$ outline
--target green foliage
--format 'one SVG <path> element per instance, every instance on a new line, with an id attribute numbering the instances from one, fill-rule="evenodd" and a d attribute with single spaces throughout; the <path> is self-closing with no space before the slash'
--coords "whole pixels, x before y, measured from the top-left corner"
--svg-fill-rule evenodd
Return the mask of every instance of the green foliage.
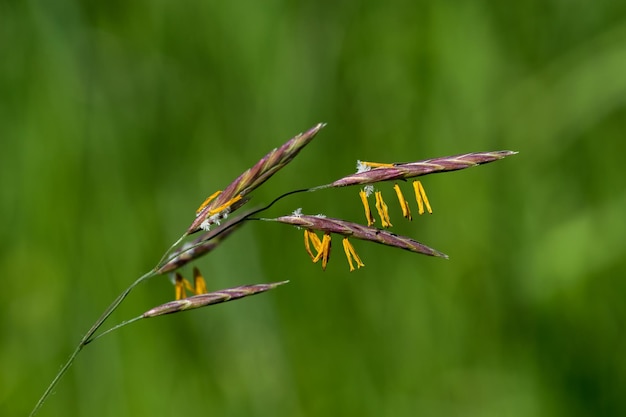
<path id="1" fill-rule="evenodd" d="M 326 2 L 81 2 L 64 0 L 0 3 L 0 208 L 2 216 L 0 268 L 4 273 L 0 302 L 0 415 L 26 415 L 90 325 L 119 293 L 150 268 L 193 219 L 195 207 L 270 150 L 319 121 L 329 124 L 296 160 L 254 193 L 252 205 L 265 203 L 285 191 L 326 183 L 353 171 L 356 159 L 397 162 L 468 152 L 513 149 L 521 155 L 479 168 L 422 178 L 435 212 L 403 223 L 396 205 L 394 230 L 451 255 L 449 262 L 361 242 L 354 243 L 366 267 L 350 274 L 338 246 L 325 273 L 308 261 L 300 232 L 288 226 L 259 222 L 246 226 L 199 263 L 211 289 L 290 279 L 290 284 L 269 293 L 232 303 L 132 324 L 92 344 L 83 351 L 39 416 L 157 416 L 204 415 L 235 416 L 577 416 L 626 414 L 625 308 L 626 239 L 624 169 L 626 102 L 626 3 L 617 1 L 579 2 Z M 283 200 L 268 215 L 280 216 L 298 208 L 362 223 L 363 215 L 356 188 L 326 190 Z M 173 286 L 164 278 L 156 278 L 136 289 L 112 317 L 111 325 L 173 298 Z"/>

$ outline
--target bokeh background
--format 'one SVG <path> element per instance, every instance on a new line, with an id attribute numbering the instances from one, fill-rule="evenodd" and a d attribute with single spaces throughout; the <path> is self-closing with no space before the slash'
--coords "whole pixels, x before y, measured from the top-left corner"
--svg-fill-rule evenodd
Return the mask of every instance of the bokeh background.
<path id="1" fill-rule="evenodd" d="M 380 186 L 391 207 L 395 232 L 413 237 L 450 255 L 448 262 L 355 240 L 366 267 L 350 274 L 338 239 L 327 271 L 311 263 L 302 246 L 301 232 L 289 226 L 258 222 L 246 226 L 198 263 L 212 289 L 289 279 L 291 284 L 262 295 L 205 309 L 135 323 L 98 340 L 83 351 L 38 415 L 43 416 L 583 416 L 626 416 L 626 302 L 626 196 L 624 159 L 626 122 L 626 3 L 619 1 L 356 1 L 352 2 L 244 1 L 180 1 L 32 1 L 0 3 L 0 268 L 3 276 L 0 294 L 0 416 L 27 415 L 86 330 L 121 291 L 152 266 L 192 220 L 198 203 L 287 139 L 323 120 L 329 124 L 295 161 L 253 194 L 257 206 L 288 190 L 326 183 L 354 171 L 355 160 L 408 161 L 475 151 L 513 149 L 520 155 L 477 168 L 423 178 L 435 212 L 409 223 L 400 218 L 391 183 Z M 304 212 L 364 221 L 356 188 L 292 196 L 266 213 L 276 217 L 302 206 Z M 112 325 L 171 299 L 174 293 L 167 277 L 158 277 L 138 287 L 107 323 Z"/>

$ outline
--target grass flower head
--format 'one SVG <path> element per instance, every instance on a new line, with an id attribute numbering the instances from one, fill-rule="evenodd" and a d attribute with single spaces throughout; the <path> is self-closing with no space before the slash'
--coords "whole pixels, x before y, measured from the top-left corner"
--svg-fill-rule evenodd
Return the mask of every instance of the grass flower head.
<path id="1" fill-rule="evenodd" d="M 325 270 L 330 259 L 333 235 L 342 236 L 342 246 L 351 272 L 365 266 L 352 243 L 356 240 L 367 241 L 412 252 L 447 259 L 445 254 L 408 237 L 392 233 L 385 229 L 392 227 L 388 206 L 383 197 L 383 192 L 374 188 L 383 182 L 396 181 L 393 188 L 404 217 L 411 221 L 412 217 L 410 205 L 398 182 L 434 173 L 458 170 L 499 160 L 516 153 L 509 151 L 471 153 L 406 163 L 357 162 L 357 172 L 327 184 L 283 193 L 265 206 L 234 217 L 229 216 L 250 200 L 250 193 L 263 184 L 273 175 L 292 161 L 326 124 L 320 123 L 268 153 L 255 164 L 240 175 L 223 190 L 214 192 L 197 208 L 195 218 L 183 234 L 165 253 L 155 267 L 137 279 L 114 300 L 82 338 L 74 352 L 49 385 L 33 410 L 31 416 L 36 413 L 83 348 L 94 340 L 119 328 L 144 318 L 150 318 L 239 299 L 273 289 L 289 281 L 247 285 L 209 292 L 204 278 L 197 267 L 193 269 L 193 284 L 176 271 L 211 252 L 241 226 L 251 220 L 264 220 L 295 226 L 303 230 L 305 251 L 314 263 L 320 262 Z M 364 209 L 367 225 L 321 215 L 305 215 L 299 209 L 290 215 L 273 218 L 260 218 L 254 216 L 272 207 L 277 201 L 301 192 L 312 192 L 354 185 L 360 187 L 359 196 Z M 121 323 L 103 332 L 95 334 L 135 287 L 150 278 L 164 274 L 174 274 L 175 299 L 153 308 L 134 318 Z M 418 180 L 412 180 L 418 214 L 433 212 L 422 183 Z M 372 193 L 381 228 L 373 227 L 376 220 L 369 205 Z M 192 241 L 189 235 L 203 231 Z"/>

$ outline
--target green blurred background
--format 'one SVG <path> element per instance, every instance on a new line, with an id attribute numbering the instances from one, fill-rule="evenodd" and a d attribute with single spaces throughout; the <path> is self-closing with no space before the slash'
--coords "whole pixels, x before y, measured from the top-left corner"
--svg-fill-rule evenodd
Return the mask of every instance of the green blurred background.
<path id="1" fill-rule="evenodd" d="M 408 161 L 474 151 L 513 149 L 521 154 L 490 165 L 423 179 L 435 213 L 406 222 L 400 218 L 391 183 L 380 185 L 390 204 L 395 232 L 409 235 L 450 255 L 449 262 L 354 240 L 366 268 L 350 274 L 338 239 L 327 271 L 311 263 L 303 249 L 301 232 L 283 224 L 257 223 L 246 226 L 198 264 L 212 289 L 287 279 L 292 283 L 269 293 L 232 303 L 132 324 L 86 347 L 41 411 L 40 416 L 626 416 L 626 302 L 626 195 L 624 162 L 626 121 L 626 3 L 621 1 L 432 1 L 292 2 L 136 1 L 83 2 L 61 1 L 0 2 L 0 190 L 2 290 L 0 294 L 0 416 L 26 415 L 91 324 L 122 290 L 155 264 L 163 252 L 189 224 L 200 202 L 287 139 L 323 120 L 328 125 L 295 161 L 253 194 L 257 206 L 288 190 L 326 183 L 353 171 L 355 160 Z M 293 196 L 266 213 L 276 217 L 303 206 L 304 212 L 364 221 L 356 188 Z M 108 322 L 111 326 L 172 298 L 174 289 L 164 276 L 138 287 Z"/>

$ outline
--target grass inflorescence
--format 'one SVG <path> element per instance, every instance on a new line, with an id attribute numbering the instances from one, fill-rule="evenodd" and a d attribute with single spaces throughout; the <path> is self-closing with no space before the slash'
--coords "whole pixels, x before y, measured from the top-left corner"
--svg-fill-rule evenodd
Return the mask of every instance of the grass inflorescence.
<path id="1" fill-rule="evenodd" d="M 321 262 L 324 270 L 330 258 L 331 235 L 342 235 L 342 245 L 351 271 L 366 266 L 348 239 L 363 240 L 434 257 L 447 258 L 445 254 L 408 237 L 394 234 L 385 229 L 392 227 L 388 206 L 381 191 L 373 187 L 380 183 L 390 181 L 404 181 L 429 174 L 459 170 L 499 160 L 516 153 L 512 151 L 481 152 L 403 163 L 358 162 L 356 173 L 347 175 L 327 184 L 290 191 L 278 196 L 268 205 L 233 216 L 235 212 L 247 204 L 250 199 L 248 195 L 288 164 L 313 140 L 325 124 L 320 123 L 271 151 L 220 191 L 210 194 L 195 212 L 195 217 L 188 228 L 163 255 L 155 267 L 137 279 L 117 297 L 85 334 L 66 363 L 56 375 L 34 407 L 31 416 L 37 413 L 59 381 L 85 346 L 106 334 L 145 318 L 152 318 L 236 300 L 271 290 L 288 282 L 284 281 L 264 284 L 252 284 L 208 292 L 204 278 L 198 269 L 194 268 L 193 284 L 176 271 L 209 253 L 243 225 L 252 220 L 273 222 L 295 226 L 304 230 L 304 247 L 313 262 Z M 305 215 L 299 208 L 291 214 L 273 218 L 266 218 L 258 216 L 281 199 L 296 194 L 348 186 L 360 186 L 359 196 L 364 209 L 366 225 L 320 215 Z M 151 277 L 170 274 L 175 287 L 174 300 L 154 307 L 140 315 L 97 334 L 100 328 L 134 288 Z M 413 188 L 419 215 L 433 212 L 421 180 L 413 180 Z M 395 183 L 393 187 L 404 217 L 412 220 L 409 200 L 405 198 L 399 184 Z M 373 227 L 377 220 L 369 207 L 372 193 L 381 228 Z M 187 291 L 193 293 L 188 298 Z"/>

